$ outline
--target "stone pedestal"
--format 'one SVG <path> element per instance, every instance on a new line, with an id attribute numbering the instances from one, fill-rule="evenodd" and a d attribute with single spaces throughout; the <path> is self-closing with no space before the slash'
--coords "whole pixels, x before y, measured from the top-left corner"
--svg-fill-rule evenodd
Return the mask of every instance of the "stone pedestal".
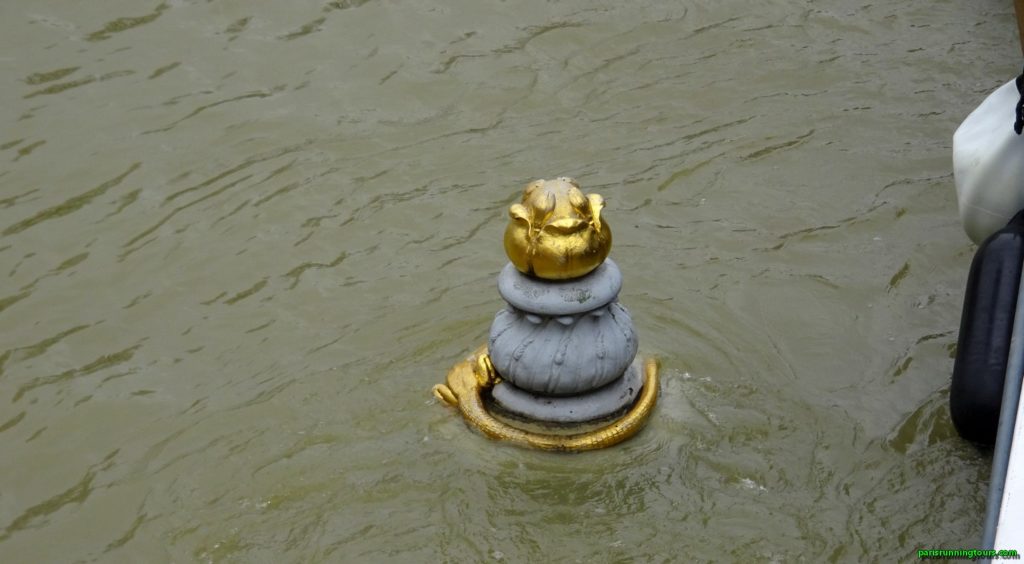
<path id="1" fill-rule="evenodd" d="M 519 272 L 510 262 L 499 275 L 498 290 L 508 305 L 496 315 L 490 331 L 488 354 L 503 383 L 494 387 L 493 398 L 506 410 L 531 419 L 556 422 L 585 422 L 613 415 L 634 402 L 642 384 L 641 370 L 633 362 L 639 345 L 628 311 L 616 300 L 622 284 L 622 275 L 614 261 L 608 259 L 592 272 L 582 277 L 562 281 L 540 280 Z"/>

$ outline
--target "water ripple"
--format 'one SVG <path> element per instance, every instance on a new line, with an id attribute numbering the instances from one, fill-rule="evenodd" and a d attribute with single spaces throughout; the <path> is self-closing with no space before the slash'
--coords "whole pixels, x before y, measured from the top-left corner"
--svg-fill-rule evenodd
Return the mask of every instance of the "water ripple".
<path id="1" fill-rule="evenodd" d="M 90 467 L 78 482 L 64 491 L 49 498 L 25 510 L 7 525 L 0 534 L 0 542 L 4 541 L 17 532 L 32 527 L 40 526 L 38 522 L 72 504 L 80 505 L 84 503 L 94 491 L 93 482 L 99 472 L 109 469 L 119 450 L 115 450 L 107 455 L 104 460 Z"/>
<path id="2" fill-rule="evenodd" d="M 165 126 L 149 130 L 143 131 L 142 134 L 149 134 L 169 131 L 179 124 L 194 117 L 207 110 L 222 105 L 249 99 L 259 99 L 268 98 L 284 90 L 285 86 L 281 85 L 263 91 L 251 92 L 203 105 L 198 107 L 185 116 L 172 122 Z"/>
<path id="3" fill-rule="evenodd" d="M 91 33 L 85 37 L 85 41 L 96 42 L 103 41 L 108 39 L 114 34 L 123 32 L 152 22 L 159 18 L 161 14 L 169 8 L 167 4 L 162 2 L 150 13 L 143 16 L 129 17 L 123 17 L 107 22 L 101 29 Z"/>
<path id="4" fill-rule="evenodd" d="M 17 402 L 27 393 L 38 388 L 64 382 L 128 362 L 132 359 L 135 353 L 143 344 L 140 343 L 114 353 L 104 355 L 81 367 L 67 370 L 58 374 L 34 378 L 27 383 L 19 386 L 12 398 L 12 402 Z"/>
<path id="5" fill-rule="evenodd" d="M 40 223 L 65 216 L 74 212 L 89 204 L 98 197 L 103 195 L 112 188 L 121 184 L 125 178 L 141 166 L 139 161 L 130 166 L 127 170 L 118 176 L 102 183 L 94 188 L 67 200 L 55 206 L 43 210 L 28 218 L 9 226 L 3 231 L 3 235 L 7 236 L 19 233 Z"/>

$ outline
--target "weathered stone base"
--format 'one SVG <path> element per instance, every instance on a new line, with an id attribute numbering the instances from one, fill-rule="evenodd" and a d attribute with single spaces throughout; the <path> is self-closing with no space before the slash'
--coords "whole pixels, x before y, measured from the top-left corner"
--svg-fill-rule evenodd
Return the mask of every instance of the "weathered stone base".
<path id="1" fill-rule="evenodd" d="M 514 414 L 535 420 L 562 423 L 580 423 L 605 418 L 632 404 L 638 395 L 643 384 L 643 371 L 641 359 L 636 358 L 623 375 L 623 376 L 600 388 L 591 392 L 566 396 L 548 396 L 532 393 L 516 387 L 507 382 L 503 382 L 494 387 L 492 391 L 493 399 L 504 409 Z"/>

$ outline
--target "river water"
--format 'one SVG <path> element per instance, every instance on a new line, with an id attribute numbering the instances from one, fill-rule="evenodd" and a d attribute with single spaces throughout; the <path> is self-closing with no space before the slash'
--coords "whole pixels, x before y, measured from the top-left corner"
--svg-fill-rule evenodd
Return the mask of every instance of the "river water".
<path id="1" fill-rule="evenodd" d="M 7 0 L 0 10 L 0 560 L 6 562 L 661 562 L 706 561 L 847 562 L 912 560 L 918 548 L 974 548 L 979 544 L 991 454 L 958 439 L 948 418 L 948 391 L 966 274 L 974 250 L 958 222 L 950 156 L 953 129 L 986 94 L 1019 72 L 1020 54 L 1010 1 L 760 2 L 237 1 L 82 2 Z M 621 300 L 637 324 L 642 352 L 662 359 L 662 398 L 649 428 L 617 449 L 577 455 L 546 454 L 502 446 L 480 437 L 429 394 L 450 366 L 483 341 L 500 302 L 495 286 L 507 209 L 528 181 L 564 175 L 605 196 L 624 284 Z"/>

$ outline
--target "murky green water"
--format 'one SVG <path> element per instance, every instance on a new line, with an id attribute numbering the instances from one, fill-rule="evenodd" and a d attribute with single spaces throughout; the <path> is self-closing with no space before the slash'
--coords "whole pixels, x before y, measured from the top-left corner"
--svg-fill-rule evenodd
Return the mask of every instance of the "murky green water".
<path id="1" fill-rule="evenodd" d="M 950 159 L 951 132 L 984 95 L 1016 74 L 1020 58 L 1010 2 L 588 2 L 421 1 L 78 3 L 14 0 L 0 7 L 0 560 L 7 562 L 665 562 L 700 561 L 851 562 L 913 560 L 914 549 L 977 547 L 991 457 L 955 437 L 946 405 L 964 283 L 973 248 L 957 223 Z M 428 393 L 453 363 L 483 340 L 500 301 L 495 288 L 506 209 L 529 179 L 567 174 L 606 197 L 625 283 L 621 299 L 634 315 L 644 352 L 662 357 L 663 397 L 650 427 L 621 448 L 581 455 L 553 455 L 499 446 L 473 433 Z"/>

